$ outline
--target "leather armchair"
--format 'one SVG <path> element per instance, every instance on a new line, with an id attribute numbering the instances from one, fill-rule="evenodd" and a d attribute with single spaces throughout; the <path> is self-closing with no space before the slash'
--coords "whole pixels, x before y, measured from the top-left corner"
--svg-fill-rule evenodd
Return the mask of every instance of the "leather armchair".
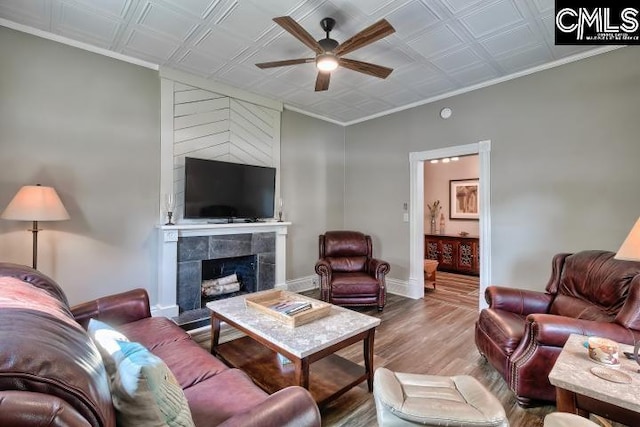
<path id="1" fill-rule="evenodd" d="M 475 340 L 478 350 L 503 377 L 515 395 L 519 404 L 526 407 L 546 401 L 555 402 L 555 388 L 548 382 L 548 375 L 570 334 L 606 337 L 618 342 L 632 345 L 636 339 L 640 339 L 640 262 L 614 260 L 615 253 L 603 251 L 583 251 L 573 254 L 564 253 L 554 256 L 552 263 L 552 274 L 544 292 L 493 286 L 487 288 L 485 297 L 490 307 L 482 310 L 475 326 Z"/>
<path id="2" fill-rule="evenodd" d="M 370 236 L 354 231 L 329 231 L 319 237 L 319 259 L 315 266 L 315 271 L 320 277 L 321 299 L 330 303 L 343 306 L 377 306 L 379 312 L 383 310 L 386 300 L 386 288 L 385 277 L 391 268 L 387 262 L 372 258 L 372 244 Z"/>

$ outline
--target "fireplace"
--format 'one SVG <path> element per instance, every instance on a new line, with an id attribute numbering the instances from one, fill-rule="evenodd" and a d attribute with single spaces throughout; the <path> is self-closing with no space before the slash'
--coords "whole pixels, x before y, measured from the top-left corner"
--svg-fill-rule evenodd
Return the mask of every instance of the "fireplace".
<path id="1" fill-rule="evenodd" d="M 275 267 L 276 235 L 272 232 L 265 233 L 237 234 L 185 237 L 178 238 L 177 247 L 177 302 L 179 309 L 178 323 L 192 322 L 194 317 L 208 319 L 209 314 L 206 305 L 208 301 L 274 288 L 275 282 Z M 234 274 L 239 277 L 241 286 L 238 291 L 209 297 L 202 297 L 202 282 L 217 279 Z"/>
<path id="2" fill-rule="evenodd" d="M 251 293 L 257 290 L 257 255 L 248 255 L 248 256 L 203 260 L 202 267 L 201 307 L 205 307 L 207 302 L 226 298 L 243 294 Z M 213 283 L 221 280 L 223 284 L 219 287 L 217 292 L 206 293 L 206 289 L 215 289 L 217 286 L 205 287 L 207 283 Z"/>
<path id="3" fill-rule="evenodd" d="M 160 242 L 158 257 L 158 287 L 151 310 L 153 316 L 164 316 L 175 319 L 182 310 L 182 315 L 198 310 L 184 310 L 184 308 L 198 306 L 193 297 L 189 297 L 189 286 L 184 287 L 184 280 L 200 283 L 202 279 L 201 260 L 251 255 L 256 255 L 257 275 L 256 283 L 259 290 L 275 288 L 286 289 L 286 240 L 289 222 L 265 222 L 260 223 L 207 224 L 203 223 L 190 223 L 158 226 Z M 208 310 L 200 308 L 203 315 L 209 317 Z M 183 304 L 181 309 L 179 302 L 179 298 Z M 200 291 L 195 291 L 198 298 Z"/>

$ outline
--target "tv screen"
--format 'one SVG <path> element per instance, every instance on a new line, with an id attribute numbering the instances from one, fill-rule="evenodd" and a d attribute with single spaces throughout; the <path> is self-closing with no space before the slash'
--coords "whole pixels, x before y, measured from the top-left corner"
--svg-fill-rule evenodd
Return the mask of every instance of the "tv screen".
<path id="1" fill-rule="evenodd" d="M 275 180 L 276 172 L 275 168 L 240 164 L 211 160 L 198 159 L 186 157 L 185 162 L 185 204 L 184 219 L 201 219 L 238 218 L 247 219 L 270 218 L 274 217 Z"/>

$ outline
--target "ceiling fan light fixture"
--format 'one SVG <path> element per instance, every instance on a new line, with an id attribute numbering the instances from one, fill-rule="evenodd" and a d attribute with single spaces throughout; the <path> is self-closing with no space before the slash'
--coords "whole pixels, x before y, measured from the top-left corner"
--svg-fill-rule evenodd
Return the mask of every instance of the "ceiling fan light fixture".
<path id="1" fill-rule="evenodd" d="M 335 70 L 338 66 L 338 59 L 333 53 L 327 52 L 321 54 L 317 56 L 316 61 L 316 67 L 321 71 L 325 72 L 329 72 Z"/>

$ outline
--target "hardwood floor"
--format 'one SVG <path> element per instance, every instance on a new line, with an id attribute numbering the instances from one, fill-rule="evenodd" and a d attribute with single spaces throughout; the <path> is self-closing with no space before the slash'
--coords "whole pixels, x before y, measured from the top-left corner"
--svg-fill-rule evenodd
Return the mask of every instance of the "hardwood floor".
<path id="1" fill-rule="evenodd" d="M 500 375 L 479 355 L 474 342 L 474 324 L 478 314 L 477 285 L 460 283 L 451 286 L 454 279 L 438 272 L 439 278 L 437 288 L 425 290 L 425 299 L 414 300 L 390 294 L 383 313 L 379 313 L 376 308 L 364 308 L 357 311 L 382 319 L 382 324 L 376 329 L 374 367 L 384 366 L 393 371 L 442 375 L 468 374 L 479 380 L 502 402 L 511 425 L 516 427 L 543 426 L 543 416 L 556 409 L 553 405 L 524 410 L 518 406 L 513 395 Z M 374 400 L 372 394 L 368 393 L 365 383 L 354 388 L 326 407 L 322 412 L 323 426 L 330 427 L 342 426 L 361 427 L 377 426 Z M 357 363 L 363 364 L 361 343 L 342 349 L 338 354 Z M 204 332 L 194 336 L 206 349 L 209 345 L 209 334 Z M 319 298 L 319 290 L 304 292 L 310 296 Z"/>
<path id="2" fill-rule="evenodd" d="M 502 378 L 477 352 L 474 341 L 474 324 L 477 317 L 477 301 L 474 308 L 449 304 L 429 297 L 441 291 L 442 287 L 438 286 L 434 292 L 427 292 L 425 300 L 413 300 L 389 294 L 389 300 L 381 316 L 374 310 L 360 310 L 368 314 L 381 317 L 382 321 L 376 335 L 374 366 L 384 366 L 393 371 L 442 375 L 466 374 L 474 376 L 494 394 L 502 403 L 512 426 L 542 426 L 543 417 L 556 408 L 549 406 L 525 410 L 518 406 L 513 395 Z M 323 426 L 376 426 L 375 406 L 372 395 L 368 393 L 365 386 L 361 385 L 343 396 L 323 411 Z M 348 348 L 338 354 L 361 363 L 361 348 Z"/>
<path id="3" fill-rule="evenodd" d="M 436 301 L 467 309 L 477 310 L 479 302 L 479 278 L 476 276 L 470 276 L 438 271 L 436 275 L 436 287 L 434 288 L 430 285 L 425 286 L 425 297 L 432 301 Z"/>

